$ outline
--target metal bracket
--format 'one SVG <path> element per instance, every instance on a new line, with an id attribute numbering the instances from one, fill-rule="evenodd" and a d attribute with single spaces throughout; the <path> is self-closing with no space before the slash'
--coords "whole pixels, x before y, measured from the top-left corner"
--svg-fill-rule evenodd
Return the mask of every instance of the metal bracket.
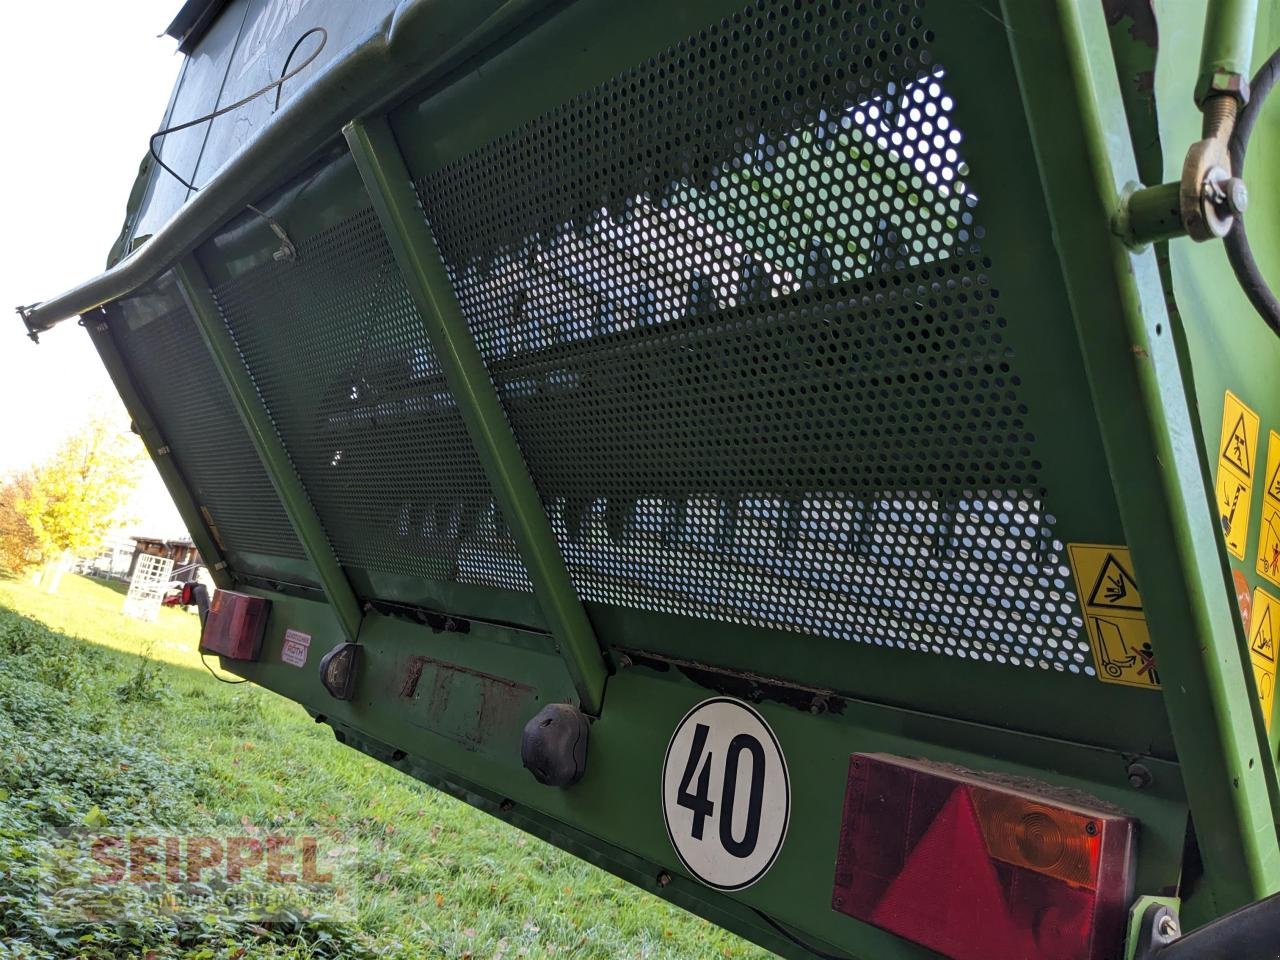
<path id="1" fill-rule="evenodd" d="M 1195 102 L 1204 115 L 1202 138 L 1189 146 L 1178 181 L 1125 192 L 1113 222 L 1113 229 L 1131 247 L 1140 248 L 1149 243 L 1184 235 L 1198 242 L 1226 237 L 1248 205 L 1248 190 L 1233 170 L 1228 146 L 1241 105 L 1249 101 L 1248 71 L 1257 16 L 1257 0 L 1216 0 L 1207 6 L 1199 72 L 1194 91 Z M 1170 204 L 1176 187 L 1176 206 Z"/>
<path id="2" fill-rule="evenodd" d="M 1176 911 L 1168 901 L 1149 897 L 1140 898 L 1133 910 L 1129 944 L 1128 960 L 1258 960 L 1268 960 L 1277 956 L 1277 945 L 1280 941 L 1280 893 L 1245 906 L 1184 934 L 1181 929 Z"/>
<path id="3" fill-rule="evenodd" d="M 1175 903 L 1160 898 L 1140 897 L 1132 909 L 1127 955 L 1128 960 L 1150 960 L 1156 952 L 1180 938 L 1181 931 Z"/>
<path id="4" fill-rule="evenodd" d="M 15 309 L 19 315 L 28 331 L 27 336 L 35 343 L 39 344 L 38 329 L 32 322 L 30 318 L 35 309 L 41 304 L 36 303 L 25 306 L 18 305 Z"/>
<path id="5" fill-rule="evenodd" d="M 1203 138 L 1190 146 L 1184 161 L 1179 187 L 1179 201 L 1181 217 L 1188 236 L 1197 242 L 1224 237 L 1234 225 L 1236 216 L 1245 212 L 1249 196 L 1244 182 L 1233 175 L 1228 145 L 1239 108 L 1239 101 L 1234 95 L 1219 93 L 1207 98 L 1202 105 L 1204 115 Z"/>
<path id="6" fill-rule="evenodd" d="M 1185 235 L 1198 242 L 1225 237 L 1248 207 L 1248 192 L 1244 181 L 1233 174 L 1228 142 L 1234 127 L 1239 101 L 1224 93 L 1205 100 L 1204 136 L 1188 149 L 1179 181 L 1150 187 L 1126 189 L 1112 222 L 1113 231 L 1131 247 L 1140 248 L 1150 243 Z"/>
<path id="7" fill-rule="evenodd" d="M 282 226 L 274 219 L 256 206 L 248 203 L 247 208 L 265 221 L 280 241 L 280 247 L 273 253 L 273 260 L 280 262 L 293 262 L 297 260 L 297 249 Z"/>

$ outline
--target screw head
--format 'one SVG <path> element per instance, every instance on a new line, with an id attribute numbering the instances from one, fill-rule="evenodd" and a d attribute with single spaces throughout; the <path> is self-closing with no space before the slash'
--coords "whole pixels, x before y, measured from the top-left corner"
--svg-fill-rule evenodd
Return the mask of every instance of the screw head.
<path id="1" fill-rule="evenodd" d="M 1227 181 L 1225 192 L 1227 204 L 1235 214 L 1242 214 L 1247 210 L 1249 199 L 1247 186 L 1241 178 L 1233 177 Z"/>
<path id="2" fill-rule="evenodd" d="M 670 884 L 672 880 L 672 877 L 670 873 L 664 870 L 659 873 L 656 878 L 658 886 L 664 888 Z"/>
<path id="3" fill-rule="evenodd" d="M 1180 931 L 1177 921 L 1171 914 L 1165 914 L 1160 919 L 1158 925 L 1158 931 L 1161 936 L 1167 939 L 1173 939 L 1179 936 Z"/>

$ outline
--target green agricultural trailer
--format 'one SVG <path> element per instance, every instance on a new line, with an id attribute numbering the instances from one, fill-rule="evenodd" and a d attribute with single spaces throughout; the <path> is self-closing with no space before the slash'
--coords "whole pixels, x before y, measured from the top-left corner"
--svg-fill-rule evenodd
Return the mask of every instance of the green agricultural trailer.
<path id="1" fill-rule="evenodd" d="M 1280 274 L 1279 97 L 1264 107 L 1279 68 L 1280 5 L 1246 0 L 377 0 L 191 0 L 170 29 L 187 58 L 104 274 L 20 313 L 33 339 L 73 316 L 93 340 L 217 583 L 201 644 L 224 668 L 300 703 L 344 742 L 790 958 L 1274 958 L 1280 948 L 1280 794 L 1273 706 L 1280 613 L 1280 308 L 1269 284 Z"/>

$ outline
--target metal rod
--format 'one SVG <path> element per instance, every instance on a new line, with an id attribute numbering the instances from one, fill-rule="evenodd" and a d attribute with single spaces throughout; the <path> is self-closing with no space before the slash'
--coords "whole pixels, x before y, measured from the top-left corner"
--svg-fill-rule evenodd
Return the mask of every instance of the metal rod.
<path id="1" fill-rule="evenodd" d="M 283 507 L 305 551 L 317 570 L 325 593 L 337 616 L 348 639 L 355 641 L 359 634 L 362 618 L 361 606 L 334 552 L 331 544 L 257 389 L 225 324 L 203 271 L 193 257 L 186 257 L 174 266 L 174 272 L 178 285 L 215 365 L 219 370 L 265 469 L 279 496 Z"/>
<path id="2" fill-rule="evenodd" d="M 1120 512 L 1138 574 L 1159 666 L 1163 700 L 1176 747 L 1206 874 L 1201 889 L 1217 914 L 1274 892 L 1280 884 L 1280 848 L 1272 805 L 1275 771 L 1252 688 L 1252 672 L 1234 604 L 1235 591 L 1215 527 L 1206 451 L 1186 395 L 1181 339 L 1167 310 L 1154 251 L 1132 252 L 1106 228 L 1123 183 L 1136 179 L 1136 166 L 1119 110 L 1098 109 L 1119 97 L 1102 10 L 1070 0 L 1033 4 L 1003 0 L 1002 5 L 1033 145 Z"/>
<path id="3" fill-rule="evenodd" d="M 602 702 L 607 669 L 597 638 L 574 587 L 542 503 L 495 388 L 457 302 L 444 265 L 418 201 L 412 179 L 385 117 L 347 124 L 343 132 L 401 272 L 410 291 L 506 520 L 526 565 L 534 590 L 578 691 L 584 713 L 598 715 Z"/>
<path id="4" fill-rule="evenodd" d="M 435 0 L 405 0 L 347 52 L 311 77 L 277 114 L 271 117 L 246 148 L 235 155 L 139 249 L 104 272 L 55 297 L 20 311 L 32 338 L 60 322 L 131 293 L 154 278 L 212 234 L 222 224 L 300 168 L 305 161 L 334 140 L 338 126 L 356 113 L 385 108 L 462 62 L 491 39 L 538 13 L 551 0 L 473 0 L 444 10 Z"/>
<path id="5" fill-rule="evenodd" d="M 1208 0 L 1201 54 L 1200 70 L 1195 89 L 1196 104 L 1201 104 L 1208 97 L 1219 94 L 1232 94 L 1244 101 L 1248 101 L 1248 85 L 1258 11 L 1258 0 Z"/>
<path id="6" fill-rule="evenodd" d="M 107 312 L 100 309 L 85 314 L 81 320 L 96 349 L 155 465 L 188 532 L 207 568 L 215 585 L 220 589 L 229 589 L 233 583 L 226 561 L 213 530 L 192 496 L 188 485 L 161 432 L 134 383 L 126 361 L 114 341 Z"/>
<path id="7" fill-rule="evenodd" d="M 1115 224 L 1116 231 L 1129 246 L 1137 247 L 1187 234 L 1182 218 L 1180 200 L 1181 185 L 1178 181 L 1134 190 L 1122 198 Z"/>

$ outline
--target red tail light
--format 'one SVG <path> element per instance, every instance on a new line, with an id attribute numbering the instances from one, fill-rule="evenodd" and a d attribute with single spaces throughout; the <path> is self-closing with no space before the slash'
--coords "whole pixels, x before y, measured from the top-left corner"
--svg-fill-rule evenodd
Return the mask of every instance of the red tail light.
<path id="1" fill-rule="evenodd" d="M 1124 918 L 1130 895 L 1133 821 L 1076 797 L 1066 800 L 1053 795 L 1052 788 L 995 782 L 956 768 L 878 755 L 851 756 L 833 898 L 834 909 L 923 945 L 955 960 L 1105 960 L 1122 955 Z"/>
<path id="2" fill-rule="evenodd" d="M 199 648 L 201 652 L 214 653 L 231 660 L 255 661 L 259 659 L 270 605 L 266 599 L 219 589 L 212 599 L 207 619 L 203 627 Z"/>

